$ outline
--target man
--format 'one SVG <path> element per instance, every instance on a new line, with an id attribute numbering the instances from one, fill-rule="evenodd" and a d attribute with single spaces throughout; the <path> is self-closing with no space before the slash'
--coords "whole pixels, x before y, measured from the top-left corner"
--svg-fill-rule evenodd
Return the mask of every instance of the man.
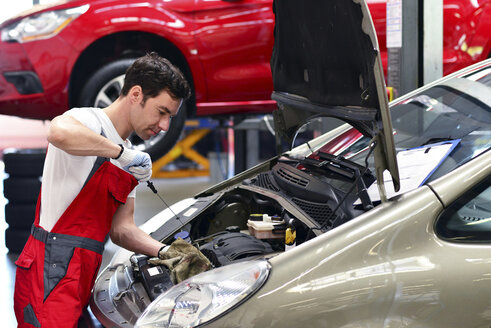
<path id="1" fill-rule="evenodd" d="M 128 137 L 133 131 L 144 140 L 168 129 L 171 118 L 177 114 L 181 104 L 190 94 L 190 88 L 181 72 L 168 61 L 152 53 L 138 59 L 128 68 L 120 97 L 112 104 L 103 110 L 95 108 L 74 108 L 52 120 L 48 134 L 49 143 L 43 174 L 42 188 L 38 201 L 35 220 L 28 242 L 16 263 L 17 267 L 14 300 L 14 308 L 19 327 L 76 327 L 79 317 L 86 306 L 101 262 L 104 239 L 108 233 L 114 243 L 135 252 L 157 257 L 163 244 L 153 239 L 136 226 L 133 219 L 134 209 L 135 186 L 140 182 L 148 181 L 151 175 L 151 161 L 148 154 L 132 149 Z"/>

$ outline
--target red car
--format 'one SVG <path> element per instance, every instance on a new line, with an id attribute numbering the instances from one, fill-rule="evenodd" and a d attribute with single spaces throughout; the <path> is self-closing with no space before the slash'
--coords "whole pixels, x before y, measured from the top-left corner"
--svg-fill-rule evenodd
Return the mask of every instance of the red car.
<path id="1" fill-rule="evenodd" d="M 168 58 L 182 69 L 193 86 L 194 94 L 171 124 L 170 130 L 144 143 L 136 137 L 133 143 L 149 152 L 154 159 L 168 151 L 179 137 L 186 117 L 271 112 L 275 107 L 275 102 L 271 100 L 272 82 L 269 62 L 272 49 L 274 19 L 271 0 L 151 0 L 143 2 L 131 0 L 72 0 L 50 5 L 37 5 L 30 10 L 1 24 L 0 61 L 0 114 L 40 119 L 50 119 L 73 106 L 90 106 L 105 107 L 118 96 L 125 70 L 134 58 L 153 50 Z M 444 0 L 444 75 L 488 57 L 491 45 L 491 0 Z M 386 5 L 385 0 L 367 0 L 378 35 L 384 66 L 386 61 L 385 46 L 385 27 Z"/>

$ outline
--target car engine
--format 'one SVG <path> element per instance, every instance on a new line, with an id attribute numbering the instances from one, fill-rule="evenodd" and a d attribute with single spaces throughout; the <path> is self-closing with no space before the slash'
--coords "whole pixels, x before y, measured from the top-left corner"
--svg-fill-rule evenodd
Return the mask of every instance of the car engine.
<path id="1" fill-rule="evenodd" d="M 214 267 L 224 266 L 234 262 L 258 258 L 266 258 L 285 251 L 285 234 L 288 228 L 295 230 L 295 244 L 298 245 L 346 222 L 365 211 L 361 205 L 353 205 L 360 197 L 358 192 L 352 192 L 346 186 L 354 184 L 355 176 L 340 165 L 336 166 L 337 170 L 323 168 L 319 163 L 325 164 L 325 160 L 311 160 L 301 163 L 287 159 L 276 162 L 270 169 L 225 190 L 211 200 L 205 202 L 206 206 L 196 209 L 194 214 L 190 216 L 174 234 L 159 238 L 158 232 L 154 237 L 167 244 L 171 244 L 183 230 L 189 237 L 188 241 L 198 248 L 210 261 Z M 173 286 L 168 269 L 164 266 L 155 266 L 148 263 L 146 256 L 134 254 L 131 259 L 131 263 L 135 280 L 142 283 L 151 301 Z M 364 184 L 373 182 L 372 176 L 365 174 L 362 178 Z M 160 231 L 169 231 L 171 227 L 161 227 Z M 335 188 L 333 181 L 338 181 Z"/>

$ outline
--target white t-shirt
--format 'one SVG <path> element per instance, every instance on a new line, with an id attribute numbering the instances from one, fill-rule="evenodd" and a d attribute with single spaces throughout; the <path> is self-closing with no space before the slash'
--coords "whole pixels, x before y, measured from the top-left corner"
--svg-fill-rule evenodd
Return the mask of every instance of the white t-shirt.
<path id="1" fill-rule="evenodd" d="M 50 231 L 71 203 L 79 193 L 87 179 L 97 158 L 96 156 L 77 156 L 71 155 L 49 143 L 43 172 L 42 183 L 40 224 L 45 230 Z M 72 116 L 93 131 L 99 134 L 101 133 L 101 128 L 107 138 L 117 144 L 123 144 L 127 147 L 131 147 L 131 143 L 127 140 L 123 140 L 119 135 L 109 118 L 104 111 L 98 108 L 75 108 L 68 111 L 63 114 Z M 121 167 L 117 161 L 111 159 L 111 163 L 119 167 Z M 135 189 L 130 192 L 129 197 L 135 197 Z"/>

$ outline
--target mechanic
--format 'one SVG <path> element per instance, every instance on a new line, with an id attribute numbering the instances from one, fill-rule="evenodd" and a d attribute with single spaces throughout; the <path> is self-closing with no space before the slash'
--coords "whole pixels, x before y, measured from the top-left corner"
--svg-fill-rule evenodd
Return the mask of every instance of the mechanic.
<path id="1" fill-rule="evenodd" d="M 163 245 L 138 228 L 134 223 L 135 189 L 138 182 L 148 181 L 152 172 L 152 163 L 148 154 L 131 148 L 131 144 L 127 139 L 133 131 L 144 140 L 168 129 L 171 118 L 177 114 L 181 104 L 190 96 L 190 88 L 182 73 L 167 60 L 153 52 L 138 59 L 128 68 L 119 98 L 106 108 L 74 108 L 53 119 L 48 132 L 49 143 L 42 178 L 42 188 L 38 200 L 34 224 L 29 239 L 16 263 L 17 267 L 14 298 L 14 308 L 19 327 L 76 327 L 79 319 L 88 302 L 95 279 L 101 263 L 105 237 L 109 234 L 114 243 L 131 251 L 156 257 Z"/>

